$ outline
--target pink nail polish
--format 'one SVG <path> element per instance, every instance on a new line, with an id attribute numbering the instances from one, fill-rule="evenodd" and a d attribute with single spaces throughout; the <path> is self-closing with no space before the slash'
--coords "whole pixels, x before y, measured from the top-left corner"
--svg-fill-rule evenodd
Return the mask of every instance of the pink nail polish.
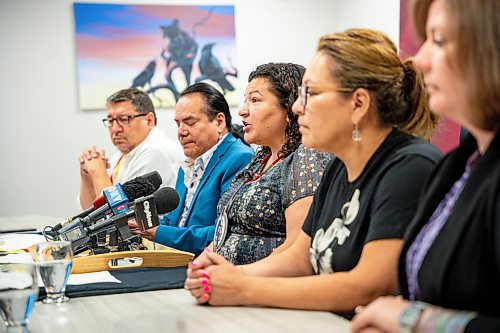
<path id="1" fill-rule="evenodd" d="M 204 301 L 208 301 L 209 299 L 209 295 L 208 294 L 204 294 L 202 297 L 202 298 Z"/>
<path id="2" fill-rule="evenodd" d="M 208 283 L 208 280 L 204 279 L 202 281 L 201 279 L 201 284 L 204 285 L 208 285 L 209 281 Z"/>
<path id="3" fill-rule="evenodd" d="M 212 249 L 208 248 L 210 247 L 205 247 L 205 249 L 204 250 L 211 253 L 212 251 L 213 253 Z"/>
<path id="4" fill-rule="evenodd" d="M 198 261 L 196 260 L 194 260 L 190 263 L 194 266 L 198 264 Z"/>
<path id="5" fill-rule="evenodd" d="M 205 272 L 204 271 L 201 275 L 201 277 L 205 278 L 209 278 L 209 274 Z"/>
<path id="6" fill-rule="evenodd" d="M 203 291 L 206 293 L 212 292 L 210 291 L 212 290 L 211 287 L 208 285 L 204 287 Z"/>

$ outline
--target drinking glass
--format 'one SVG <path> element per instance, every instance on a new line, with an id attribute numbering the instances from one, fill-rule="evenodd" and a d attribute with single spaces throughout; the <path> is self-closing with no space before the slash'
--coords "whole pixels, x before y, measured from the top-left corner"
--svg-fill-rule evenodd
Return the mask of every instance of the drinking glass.
<path id="1" fill-rule="evenodd" d="M 34 263 L 0 263 L 0 312 L 8 332 L 28 332 L 27 327 L 28 319 L 35 302 L 38 296 L 38 289 L 36 267 Z"/>
<path id="2" fill-rule="evenodd" d="M 55 304 L 67 302 L 69 299 L 65 294 L 66 285 L 72 266 L 72 252 L 71 243 L 67 241 L 57 241 L 51 242 L 41 243 L 37 245 L 37 259 L 39 271 L 47 294 L 47 298 L 43 299 L 43 303 L 50 304 Z"/>

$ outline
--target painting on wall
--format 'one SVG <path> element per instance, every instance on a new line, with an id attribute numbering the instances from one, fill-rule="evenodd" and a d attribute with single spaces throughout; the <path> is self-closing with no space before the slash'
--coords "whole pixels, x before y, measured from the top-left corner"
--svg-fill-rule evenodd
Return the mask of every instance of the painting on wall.
<path id="1" fill-rule="evenodd" d="M 411 0 L 400 0 L 400 38 L 401 58 L 404 59 L 417 53 L 420 45 L 414 32 L 410 12 L 410 8 Z M 442 119 L 439 128 L 436 134 L 431 138 L 431 142 L 437 146 L 443 153 L 447 153 L 458 146 L 460 133 L 460 127 L 455 123 L 448 119 Z"/>
<path id="2" fill-rule="evenodd" d="M 157 108 L 173 108 L 179 95 L 188 85 L 202 81 L 211 84 L 223 92 L 230 105 L 237 105 L 240 99 L 237 90 L 237 67 L 234 12 L 234 6 L 202 6 L 138 5 L 75 3 L 74 10 L 79 99 L 79 105 L 82 110 L 102 110 L 105 106 L 105 101 L 108 96 L 121 89 L 135 87 L 148 93 Z"/>

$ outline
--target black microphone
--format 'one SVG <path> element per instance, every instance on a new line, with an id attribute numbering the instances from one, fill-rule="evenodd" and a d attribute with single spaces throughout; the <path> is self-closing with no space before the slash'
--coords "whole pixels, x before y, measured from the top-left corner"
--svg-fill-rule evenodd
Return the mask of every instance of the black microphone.
<path id="1" fill-rule="evenodd" d="M 164 214 L 174 210 L 179 205 L 180 199 L 178 193 L 172 188 L 168 187 L 164 187 L 155 192 L 154 194 L 144 198 L 138 199 L 134 201 L 135 205 L 136 219 L 137 224 L 140 230 L 144 231 L 159 225 L 159 221 L 158 214 Z M 142 200 L 142 203 L 138 205 L 138 200 Z"/>
<path id="2" fill-rule="evenodd" d="M 131 201 L 141 197 L 149 195 L 153 193 L 159 188 L 162 183 L 161 177 L 157 171 L 154 171 L 135 178 L 121 185 L 122 190 L 128 198 Z M 68 224 L 76 220 L 76 224 L 80 222 L 80 220 L 88 217 L 87 222 L 96 221 L 105 216 L 108 212 L 110 208 L 104 195 L 102 195 L 93 201 L 93 207 L 91 207 L 77 215 L 67 219 L 62 222 L 57 224 L 53 227 L 52 231 L 56 232 Z"/>
<path id="3" fill-rule="evenodd" d="M 121 187 L 123 191 L 129 200 L 134 200 L 138 198 L 152 194 L 157 190 L 158 190 L 162 183 L 161 177 L 157 171 L 154 171 L 135 178 L 129 181 L 124 183 Z M 93 201 L 93 208 L 97 209 L 101 207 L 107 203 L 109 203 L 104 193 Z"/>
<path id="4" fill-rule="evenodd" d="M 164 214 L 175 209 L 179 203 L 179 197 L 176 191 L 171 188 L 166 187 L 159 190 L 155 194 L 145 197 L 139 198 L 134 201 L 134 208 L 122 213 L 118 214 L 89 226 L 86 226 L 81 218 L 79 223 L 72 225 L 72 228 L 61 230 L 58 235 L 60 239 L 70 241 L 74 250 L 83 246 L 89 242 L 91 236 L 99 232 L 112 228 L 117 229 L 124 240 L 132 237 L 128 228 L 128 220 L 134 218 L 138 221 L 143 220 L 145 216 L 149 216 L 150 223 L 158 225 L 159 221 L 158 214 Z M 149 223 L 148 218 L 146 217 L 145 224 Z"/>
<path id="5" fill-rule="evenodd" d="M 116 215 L 103 221 L 91 225 L 87 228 L 90 234 L 93 234 L 105 230 L 109 227 L 114 226 L 116 222 L 124 218 L 128 220 L 134 217 L 139 225 L 139 221 L 150 228 L 159 225 L 159 221 L 158 214 L 165 214 L 177 208 L 180 200 L 178 193 L 174 189 L 167 187 L 160 189 L 153 194 L 145 197 L 139 198 L 134 201 L 134 208 L 122 213 Z"/>
<path id="6" fill-rule="evenodd" d="M 149 195 L 153 193 L 158 190 L 162 183 L 162 179 L 157 171 L 154 171 L 135 178 L 123 184 L 122 188 L 125 193 L 130 200 L 134 200 L 141 197 Z M 107 203 L 107 201 L 104 195 L 102 195 L 93 201 L 94 208 L 98 208 Z M 144 180 L 150 181 L 148 183 L 144 182 Z M 151 185 L 155 188 L 153 189 L 148 185 Z"/>
<path id="7" fill-rule="evenodd" d="M 120 184 L 116 184 L 104 189 L 103 191 L 103 195 L 107 203 L 99 208 L 92 212 L 84 218 L 78 218 L 63 226 L 58 232 L 60 233 L 64 233 L 80 223 L 87 227 L 92 224 L 92 222 L 99 220 L 109 214 L 116 215 L 120 213 L 126 212 L 128 209 L 129 199 L 123 190 L 122 186 Z M 150 181 L 142 179 L 142 181 L 147 185 L 151 185 Z"/>
<path id="8" fill-rule="evenodd" d="M 115 225 L 115 222 L 125 218 L 127 221 L 132 218 L 135 217 L 135 211 L 131 209 L 127 211 L 113 216 L 100 222 L 91 225 L 85 229 L 87 234 L 87 235 L 91 235 L 107 229 Z"/>

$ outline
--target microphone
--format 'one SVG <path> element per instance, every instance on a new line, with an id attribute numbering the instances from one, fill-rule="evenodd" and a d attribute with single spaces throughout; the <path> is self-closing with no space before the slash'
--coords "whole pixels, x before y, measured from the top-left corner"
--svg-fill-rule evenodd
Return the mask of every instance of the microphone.
<path id="1" fill-rule="evenodd" d="M 112 228 L 116 228 L 124 241 L 132 237 L 128 228 L 128 220 L 134 218 L 149 227 L 150 222 L 152 226 L 159 225 L 158 213 L 165 214 L 175 209 L 179 203 L 180 199 L 176 191 L 171 188 L 166 187 L 159 190 L 154 194 L 134 200 L 134 208 L 118 214 L 89 226 L 88 227 L 81 221 L 72 225 L 72 228 L 63 229 L 58 233 L 59 239 L 70 241 L 74 250 L 83 246 L 89 242 L 91 236 L 102 231 Z"/>
<path id="2" fill-rule="evenodd" d="M 160 175 L 157 171 L 154 171 L 135 178 L 123 184 L 122 186 L 126 196 L 131 200 L 134 200 L 138 198 L 152 194 L 157 190 L 158 190 L 162 183 L 162 179 Z M 93 207 L 96 209 L 108 203 L 107 199 L 103 194 L 93 201 Z M 151 184 L 154 188 L 152 190 Z M 149 180 L 149 183 L 145 182 Z"/>
<path id="3" fill-rule="evenodd" d="M 116 215 L 127 211 L 129 199 L 125 194 L 120 184 L 109 187 L 103 190 L 103 194 L 105 197 L 108 205 L 111 209 L 113 214 Z"/>
<path id="4" fill-rule="evenodd" d="M 180 200 L 178 193 L 172 188 L 168 187 L 164 187 L 155 192 L 153 195 L 143 198 L 144 202 L 138 205 L 137 203 L 140 199 L 134 201 L 135 205 L 136 219 L 137 224 L 140 230 L 144 231 L 159 225 L 159 221 L 158 214 L 163 214 L 175 210 L 179 204 Z"/>
<path id="5" fill-rule="evenodd" d="M 103 190 L 103 195 L 106 199 L 106 204 L 95 210 L 83 218 L 78 218 L 63 226 L 58 232 L 60 233 L 64 233 L 79 224 L 83 224 L 85 226 L 89 226 L 94 222 L 106 216 L 107 214 L 112 213 L 113 215 L 117 215 L 124 212 L 128 211 L 128 204 L 129 200 L 122 187 L 120 184 L 116 184 L 109 187 Z M 148 180 L 144 180 L 145 185 L 152 185 Z"/>
<path id="6" fill-rule="evenodd" d="M 176 209 L 180 201 L 178 193 L 173 188 L 165 187 L 146 197 L 139 198 L 134 201 L 134 208 L 127 211 L 122 212 L 115 215 L 116 219 L 110 218 L 104 221 L 96 223 L 88 227 L 88 230 L 92 233 L 97 233 L 115 224 L 115 222 L 125 216 L 127 220 L 135 217 L 137 224 L 146 227 L 144 230 L 159 225 L 159 221 L 158 214 L 164 214 Z"/>
<path id="7" fill-rule="evenodd" d="M 154 171 L 135 178 L 121 185 L 123 191 L 126 197 L 132 200 L 152 194 L 159 188 L 162 183 L 161 177 L 157 171 Z M 106 197 L 103 194 L 94 200 L 93 207 L 91 207 L 77 215 L 67 219 L 63 222 L 56 224 L 51 231 L 57 232 L 63 227 L 75 220 L 79 219 L 83 219 L 87 217 L 89 221 L 94 221 L 104 217 L 110 208 L 107 204 Z"/>

